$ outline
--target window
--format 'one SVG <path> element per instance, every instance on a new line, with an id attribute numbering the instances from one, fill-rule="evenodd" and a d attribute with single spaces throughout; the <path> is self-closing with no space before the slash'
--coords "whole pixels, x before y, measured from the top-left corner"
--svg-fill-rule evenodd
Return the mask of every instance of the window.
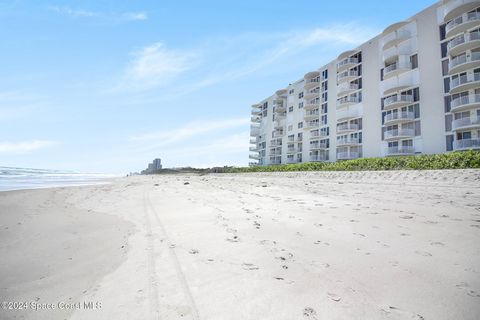
<path id="1" fill-rule="evenodd" d="M 450 112 L 451 108 L 451 96 L 445 96 L 444 99 L 444 106 L 445 112 Z"/>
<path id="2" fill-rule="evenodd" d="M 293 129 L 293 125 L 288 125 L 288 131 L 292 131 Z"/>
<path id="3" fill-rule="evenodd" d="M 303 127 L 303 122 L 299 122 L 298 125 L 298 129 L 304 128 Z"/>
<path id="4" fill-rule="evenodd" d="M 294 93 L 294 89 L 290 89 L 289 92 L 290 95 Z"/>
<path id="5" fill-rule="evenodd" d="M 444 79 L 444 93 L 448 93 L 450 90 L 450 79 L 451 78 L 447 77 L 445 78 Z"/>
<path id="6" fill-rule="evenodd" d="M 293 112 L 294 108 L 293 106 L 290 106 L 288 112 Z"/>
<path id="7" fill-rule="evenodd" d="M 453 149 L 453 135 L 450 135 L 446 136 L 446 151 L 452 151 Z"/>
<path id="8" fill-rule="evenodd" d="M 298 108 L 300 109 L 303 108 L 304 104 L 305 103 L 301 102 L 298 104 Z"/>
<path id="9" fill-rule="evenodd" d="M 301 99 L 304 97 L 304 93 L 302 92 L 301 91 L 298 95 L 298 98 Z"/>
<path id="10" fill-rule="evenodd" d="M 446 42 L 441 43 L 441 57 L 444 58 L 447 56 L 447 42 L 448 44 L 447 40 Z"/>
<path id="11" fill-rule="evenodd" d="M 445 40 L 446 36 L 446 24 L 444 24 L 439 27 L 440 41 Z"/>
<path id="12" fill-rule="evenodd" d="M 418 68 L 418 58 L 417 54 L 415 54 L 411 56 L 410 59 L 412 69 Z"/>
<path id="13" fill-rule="evenodd" d="M 446 59 L 442 61 L 442 74 L 443 76 L 447 76 L 448 74 L 449 67 L 449 63 L 448 59 Z"/>
<path id="14" fill-rule="evenodd" d="M 451 131 L 452 127 L 452 116 L 450 113 L 449 115 L 445 115 L 445 128 L 447 132 Z"/>

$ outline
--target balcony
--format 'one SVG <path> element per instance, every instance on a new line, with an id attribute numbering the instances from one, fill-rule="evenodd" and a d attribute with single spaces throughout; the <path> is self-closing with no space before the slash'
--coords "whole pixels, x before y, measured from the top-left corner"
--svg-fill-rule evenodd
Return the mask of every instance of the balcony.
<path id="1" fill-rule="evenodd" d="M 287 147 L 287 152 L 288 154 L 292 154 L 297 152 L 297 149 L 294 147 L 289 147 L 288 149 Z"/>
<path id="2" fill-rule="evenodd" d="M 383 38 L 383 44 L 384 42 L 382 49 L 384 51 L 399 44 L 400 43 L 411 38 L 411 33 L 407 30 L 397 30 L 387 35 Z"/>
<path id="3" fill-rule="evenodd" d="M 353 83 L 342 83 L 341 85 L 337 86 L 337 96 L 341 96 L 342 95 L 347 94 L 354 91 L 359 89 L 359 84 Z"/>
<path id="4" fill-rule="evenodd" d="M 278 90 L 277 90 L 275 94 L 279 97 L 284 98 L 288 97 L 287 96 L 288 90 L 286 89 L 280 89 Z"/>
<path id="5" fill-rule="evenodd" d="M 355 70 L 348 70 L 337 74 L 337 83 L 339 84 L 346 81 L 352 80 L 360 76 L 359 71 Z"/>
<path id="6" fill-rule="evenodd" d="M 319 89 L 315 89 L 315 90 L 310 91 L 305 94 L 304 96 L 305 100 L 311 100 L 316 98 L 319 97 L 319 93 L 320 91 Z"/>
<path id="7" fill-rule="evenodd" d="M 269 155 L 273 156 L 278 155 L 276 156 L 281 156 L 282 152 L 281 148 L 274 148 L 276 149 L 271 149 L 269 153 Z"/>
<path id="8" fill-rule="evenodd" d="M 256 147 L 251 147 L 250 146 L 249 151 L 254 152 L 258 152 L 259 149 Z"/>
<path id="9" fill-rule="evenodd" d="M 462 96 L 457 98 L 451 101 L 451 112 L 458 112 L 474 108 L 479 108 L 480 106 L 480 94 L 470 94 L 472 95 Z"/>
<path id="10" fill-rule="evenodd" d="M 313 162 L 319 162 L 328 161 L 328 155 L 326 154 L 319 154 L 317 155 L 313 154 L 315 155 L 310 155 L 310 161 Z"/>
<path id="11" fill-rule="evenodd" d="M 462 34 L 454 38 L 448 42 L 447 46 L 447 50 L 448 54 L 452 56 L 456 56 L 463 52 L 476 48 L 480 46 L 480 31 L 475 31 L 468 33 Z"/>
<path id="12" fill-rule="evenodd" d="M 280 139 L 274 139 L 270 141 L 270 146 L 273 147 L 277 147 L 282 146 L 282 140 Z"/>
<path id="13" fill-rule="evenodd" d="M 359 62 L 358 58 L 349 57 L 342 60 L 337 63 L 337 71 L 340 72 L 349 68 L 350 67 L 354 66 L 359 63 Z"/>
<path id="14" fill-rule="evenodd" d="M 337 127 L 336 132 L 339 134 L 344 133 L 356 131 L 360 130 L 359 126 L 358 124 L 350 123 L 351 124 L 347 124 L 337 125 Z"/>
<path id="15" fill-rule="evenodd" d="M 254 123 L 260 123 L 262 118 L 258 116 L 254 116 L 256 117 L 251 117 L 251 122 Z"/>
<path id="16" fill-rule="evenodd" d="M 260 158 L 261 157 L 257 154 L 250 154 L 249 157 L 250 159 L 259 160 Z"/>
<path id="17" fill-rule="evenodd" d="M 316 99 L 308 101 L 307 102 L 304 106 L 305 111 L 306 110 L 309 110 L 317 108 L 321 107 L 320 106 L 320 101 L 319 99 Z"/>
<path id="18" fill-rule="evenodd" d="M 343 108 L 337 111 L 337 121 L 339 121 L 339 122 L 348 120 L 356 118 L 362 117 L 362 110 L 361 105 L 356 105 L 358 106 Z"/>
<path id="19" fill-rule="evenodd" d="M 258 127 L 251 127 L 250 130 L 250 136 L 255 136 L 253 137 L 260 135 L 260 128 Z"/>
<path id="20" fill-rule="evenodd" d="M 359 103 L 360 101 L 359 97 L 355 96 L 348 96 L 337 100 L 337 108 L 345 107 Z"/>
<path id="21" fill-rule="evenodd" d="M 297 163 L 296 159 L 294 158 L 287 158 L 287 164 L 293 164 Z"/>
<path id="22" fill-rule="evenodd" d="M 318 79 L 314 78 L 313 79 L 305 80 L 305 83 L 304 87 L 307 91 L 308 90 L 312 89 L 320 85 Z"/>
<path id="23" fill-rule="evenodd" d="M 451 79 L 450 86 L 450 94 L 460 93 L 461 92 L 478 87 L 480 84 L 480 72 L 475 72 L 477 73 L 470 73 Z"/>
<path id="24" fill-rule="evenodd" d="M 316 132 L 312 132 L 310 133 L 310 137 L 311 141 L 313 139 L 317 139 L 325 137 L 328 137 L 327 133 L 324 131 L 314 131 Z"/>
<path id="25" fill-rule="evenodd" d="M 480 116 L 476 116 L 478 117 L 469 117 L 458 119 L 452 121 L 452 131 L 470 129 L 475 128 L 480 126 Z"/>
<path id="26" fill-rule="evenodd" d="M 418 69 L 414 69 L 410 72 L 404 73 L 397 77 L 391 77 L 381 82 L 381 91 L 385 97 L 386 96 L 391 95 L 397 92 L 405 89 L 410 87 L 417 86 L 419 82 L 419 74 Z"/>
<path id="27" fill-rule="evenodd" d="M 480 138 L 476 138 L 478 139 L 468 139 L 456 140 L 453 142 L 453 146 L 454 150 L 461 150 L 476 149 L 480 148 Z"/>
<path id="28" fill-rule="evenodd" d="M 395 156 L 414 155 L 415 153 L 415 148 L 410 146 L 399 146 L 395 147 L 390 147 L 386 148 L 386 155 L 389 156 Z"/>
<path id="29" fill-rule="evenodd" d="M 391 77 L 396 76 L 404 72 L 411 70 L 411 64 L 409 63 L 401 63 L 398 61 L 394 63 L 387 66 L 383 69 L 383 79 L 385 80 Z"/>
<path id="30" fill-rule="evenodd" d="M 283 102 L 284 101 L 275 101 L 273 105 L 275 114 L 276 113 L 284 113 L 286 112 L 286 108 Z"/>
<path id="31" fill-rule="evenodd" d="M 319 117 L 319 110 L 317 109 L 313 110 L 306 110 L 304 117 L 305 120 L 309 120 L 318 119 Z"/>
<path id="32" fill-rule="evenodd" d="M 476 67 L 480 64 L 480 52 L 472 52 L 469 54 L 464 54 L 456 57 L 450 60 L 449 65 L 449 73 L 450 75 L 462 72 L 468 69 L 470 69 Z"/>
<path id="33" fill-rule="evenodd" d="M 360 154 L 359 152 L 355 152 L 351 151 L 353 152 L 338 152 L 337 155 L 337 160 L 350 160 L 360 158 Z"/>
<path id="34" fill-rule="evenodd" d="M 256 109 L 252 109 L 251 114 L 254 116 L 261 116 L 262 114 L 262 110 Z"/>
<path id="35" fill-rule="evenodd" d="M 412 121 L 416 118 L 413 112 L 393 112 L 384 116 L 384 125 L 394 125 L 392 124 L 407 122 Z"/>
<path id="36" fill-rule="evenodd" d="M 270 159 L 270 160 L 269 164 L 272 165 L 280 165 L 281 163 L 281 158 L 279 159 Z"/>
<path id="37" fill-rule="evenodd" d="M 405 94 L 398 94 L 385 98 L 384 101 L 384 110 L 388 110 L 400 107 L 411 104 L 415 101 L 414 100 L 413 95 Z"/>
<path id="38" fill-rule="evenodd" d="M 255 138 L 251 138 L 250 140 L 250 144 L 257 144 L 257 139 Z"/>
<path id="39" fill-rule="evenodd" d="M 310 146 L 310 150 L 321 150 L 328 149 L 327 143 L 323 142 L 324 143 L 311 143 Z"/>
<path id="40" fill-rule="evenodd" d="M 468 12 L 470 13 L 465 13 L 457 17 L 451 21 L 446 25 L 446 39 L 456 34 L 462 33 L 480 23 L 480 12 Z"/>
<path id="41" fill-rule="evenodd" d="M 462 14 L 462 13 L 467 12 L 473 9 L 478 6 L 478 0 L 451 0 L 449 1 L 443 1 L 445 2 L 444 9 L 444 20 L 445 22 L 450 20 Z"/>
<path id="42" fill-rule="evenodd" d="M 280 138 L 283 137 L 284 133 L 283 131 L 275 131 L 273 136 L 276 138 Z"/>
<path id="43" fill-rule="evenodd" d="M 386 141 L 390 140 L 394 140 L 406 138 L 413 138 L 415 135 L 415 130 L 413 129 L 392 129 L 394 130 L 385 131 L 384 136 L 384 140 Z"/>
<path id="44" fill-rule="evenodd" d="M 337 147 L 344 146 L 353 146 L 358 145 L 361 143 L 359 139 L 357 138 L 347 137 L 349 138 L 343 138 L 337 139 Z"/>
<path id="45" fill-rule="evenodd" d="M 308 130 L 315 129 L 319 127 L 319 121 L 308 121 L 306 122 L 305 123 L 305 124 L 303 128 L 304 130 Z"/>

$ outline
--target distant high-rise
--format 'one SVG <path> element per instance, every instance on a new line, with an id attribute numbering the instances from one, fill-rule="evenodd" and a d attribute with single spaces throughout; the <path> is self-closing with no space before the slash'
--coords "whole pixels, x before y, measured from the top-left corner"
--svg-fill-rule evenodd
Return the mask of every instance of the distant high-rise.
<path id="1" fill-rule="evenodd" d="M 161 159 L 159 158 L 157 158 L 153 160 L 152 163 L 149 163 L 147 169 L 143 170 L 142 173 L 143 174 L 148 174 L 153 173 L 158 170 L 161 170 L 162 168 Z"/>
<path id="2" fill-rule="evenodd" d="M 379 35 L 356 48 L 339 54 L 336 60 L 308 73 L 301 79 L 252 106 L 252 114 L 250 158 L 255 160 L 251 165 L 262 165 L 319 161 L 332 161 L 371 157 L 443 153 L 455 150 L 480 149 L 480 0 L 442 0 L 406 20 L 392 24 Z"/>

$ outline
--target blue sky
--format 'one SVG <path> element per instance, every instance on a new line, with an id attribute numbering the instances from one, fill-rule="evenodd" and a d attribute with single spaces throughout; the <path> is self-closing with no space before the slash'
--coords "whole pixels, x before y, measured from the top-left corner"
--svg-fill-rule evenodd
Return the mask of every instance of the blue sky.
<path id="1" fill-rule="evenodd" d="M 0 1 L 0 137 L 0 166 L 11 166 L 75 170 L 90 172 L 122 173 L 142 170 L 153 157 L 161 157 L 165 166 L 181 166 L 246 165 L 248 161 L 250 105 L 260 100 L 333 59 L 341 52 L 353 48 L 381 32 L 386 26 L 411 16 L 435 2 L 422 0 L 402 1 L 263 1 L 253 0 L 231 1 L 102 1 Z"/>

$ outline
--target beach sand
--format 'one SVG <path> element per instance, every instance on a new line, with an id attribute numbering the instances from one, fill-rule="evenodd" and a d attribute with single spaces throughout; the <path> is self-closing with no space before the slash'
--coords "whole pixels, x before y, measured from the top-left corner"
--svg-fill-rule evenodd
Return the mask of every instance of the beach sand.
<path id="1" fill-rule="evenodd" d="M 117 180 L 107 185 L 7 192 L 0 193 L 0 300 L 10 302 L 32 302 L 55 305 L 55 310 L 0 310 L 0 319 L 276 319 L 480 319 L 480 170 L 440 171 L 336 172 L 136 176 Z M 59 309 L 59 302 L 72 304 L 73 310 Z"/>

